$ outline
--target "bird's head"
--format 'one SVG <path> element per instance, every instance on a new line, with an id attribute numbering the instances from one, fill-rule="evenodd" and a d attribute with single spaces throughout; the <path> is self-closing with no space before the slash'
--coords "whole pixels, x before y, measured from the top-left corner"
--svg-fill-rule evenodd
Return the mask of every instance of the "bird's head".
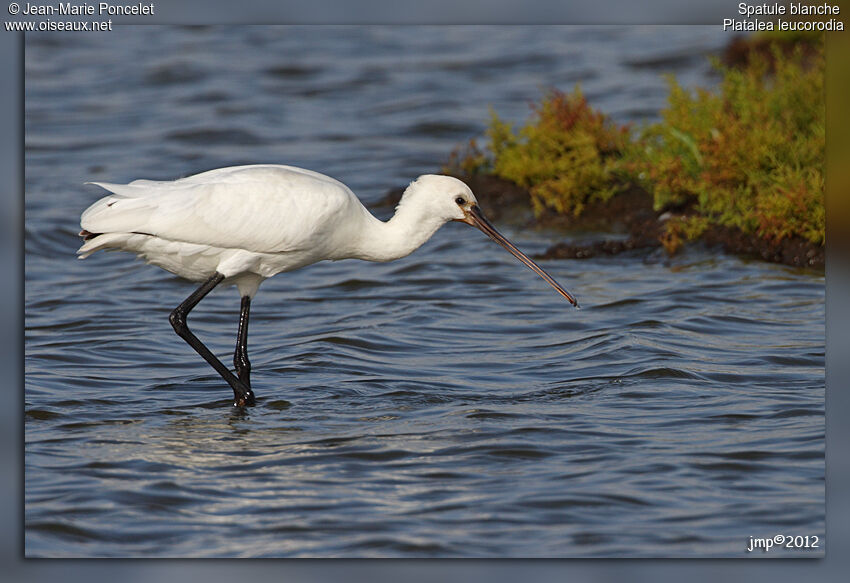
<path id="1" fill-rule="evenodd" d="M 477 204 L 477 200 L 469 187 L 463 182 L 453 177 L 441 175 L 422 175 L 409 185 L 400 204 L 420 206 L 424 213 L 443 222 L 455 220 L 463 220 L 471 207 Z"/>
<path id="2" fill-rule="evenodd" d="M 444 222 L 453 221 L 463 222 L 477 228 L 501 245 L 528 267 L 539 275 L 574 306 L 578 307 L 577 300 L 532 260 L 500 233 L 496 229 L 483 214 L 471 189 L 463 182 L 453 177 L 440 175 L 422 175 L 406 189 L 402 204 L 408 199 L 412 204 L 421 205 L 428 214 Z"/>

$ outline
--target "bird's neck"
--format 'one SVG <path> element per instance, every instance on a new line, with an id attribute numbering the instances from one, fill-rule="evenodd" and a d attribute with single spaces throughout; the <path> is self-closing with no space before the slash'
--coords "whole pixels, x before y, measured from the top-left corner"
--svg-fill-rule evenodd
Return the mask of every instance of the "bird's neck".
<path id="1" fill-rule="evenodd" d="M 401 203 L 393 217 L 385 222 L 377 219 L 371 215 L 360 241 L 358 258 L 374 261 L 389 261 L 405 257 L 420 247 L 446 222 L 423 211 L 419 206 Z"/>

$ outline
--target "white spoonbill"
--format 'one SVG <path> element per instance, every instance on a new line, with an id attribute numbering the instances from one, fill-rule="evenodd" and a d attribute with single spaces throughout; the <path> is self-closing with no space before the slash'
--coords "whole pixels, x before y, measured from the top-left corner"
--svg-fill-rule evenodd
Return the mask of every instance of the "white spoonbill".
<path id="1" fill-rule="evenodd" d="M 233 388 L 235 407 L 254 404 L 247 348 L 247 332 L 251 301 L 264 279 L 324 260 L 356 259 L 383 262 L 405 257 L 423 244 L 447 221 L 461 221 L 476 227 L 503 246 L 577 307 L 576 299 L 541 268 L 506 239 L 485 219 L 469 186 L 454 177 L 423 174 L 407 187 L 393 217 L 385 223 L 375 218 L 346 185 L 327 176 L 301 168 L 279 165 L 251 165 L 217 169 L 172 181 L 135 180 L 129 184 L 93 183 L 113 193 L 92 204 L 81 216 L 83 244 L 77 252 L 81 259 L 100 249 L 116 249 L 135 253 L 140 257 L 179 276 L 203 284 L 170 313 L 170 321 L 176 333 L 198 352 Z M 235 284 L 242 298 L 234 362 L 235 375 L 190 331 L 186 320 L 190 311 L 218 284 Z"/>

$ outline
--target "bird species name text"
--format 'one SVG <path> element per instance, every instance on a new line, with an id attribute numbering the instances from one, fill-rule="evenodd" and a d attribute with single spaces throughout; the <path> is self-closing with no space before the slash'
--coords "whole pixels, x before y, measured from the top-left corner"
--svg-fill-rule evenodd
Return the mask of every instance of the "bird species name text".
<path id="1" fill-rule="evenodd" d="M 723 18 L 723 31 L 729 30 L 737 32 L 762 31 L 840 31 L 844 30 L 844 24 L 842 20 L 834 17 L 840 16 L 840 7 L 835 4 L 824 3 L 818 4 L 791 3 L 787 5 L 775 3 L 752 4 L 741 2 L 738 6 L 738 15 L 744 18 L 739 19 L 731 18 Z M 795 17 L 808 16 L 819 18 L 816 20 L 805 20 L 797 18 L 790 20 L 784 20 L 779 16 L 791 16 Z M 753 17 L 770 17 L 763 19 Z"/>

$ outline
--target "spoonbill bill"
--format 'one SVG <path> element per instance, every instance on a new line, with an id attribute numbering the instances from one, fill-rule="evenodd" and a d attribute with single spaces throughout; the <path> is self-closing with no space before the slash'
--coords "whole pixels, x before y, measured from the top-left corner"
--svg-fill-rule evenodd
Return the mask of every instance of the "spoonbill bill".
<path id="1" fill-rule="evenodd" d="M 116 249 L 135 253 L 142 259 L 190 281 L 202 284 L 170 313 L 170 322 L 176 333 L 206 360 L 234 390 L 234 406 L 252 405 L 256 399 L 251 387 L 247 342 L 249 316 L 252 299 L 265 278 L 325 260 L 357 259 L 384 262 L 405 257 L 425 243 L 445 223 L 456 220 L 477 227 L 545 280 L 574 306 L 578 305 L 574 297 L 494 228 L 481 212 L 471 188 L 456 178 L 440 175 L 421 175 L 406 188 L 393 217 L 385 223 L 372 215 L 346 185 L 325 175 L 296 167 L 279 165 L 251 165 L 216 169 L 171 181 L 136 180 L 128 184 L 92 182 L 111 193 L 91 205 L 81 216 L 83 244 L 77 252 L 81 260 L 101 249 Z M 242 299 L 234 359 L 235 375 L 192 333 L 187 324 L 187 315 L 214 288 L 222 283 L 236 286 Z"/>

